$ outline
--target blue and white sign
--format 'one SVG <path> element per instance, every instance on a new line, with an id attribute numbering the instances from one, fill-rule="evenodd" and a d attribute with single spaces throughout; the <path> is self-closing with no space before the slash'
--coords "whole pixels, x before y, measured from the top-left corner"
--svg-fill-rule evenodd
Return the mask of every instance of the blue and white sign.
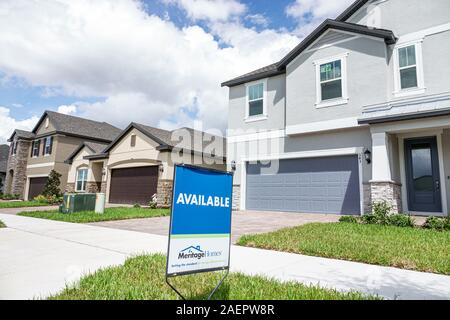
<path id="1" fill-rule="evenodd" d="M 167 264 L 167 275 L 172 276 L 193 273 L 227 269 L 229 265 L 231 230 L 232 198 L 232 174 L 184 165 L 175 165 L 173 199 L 169 240 L 169 248 Z"/>

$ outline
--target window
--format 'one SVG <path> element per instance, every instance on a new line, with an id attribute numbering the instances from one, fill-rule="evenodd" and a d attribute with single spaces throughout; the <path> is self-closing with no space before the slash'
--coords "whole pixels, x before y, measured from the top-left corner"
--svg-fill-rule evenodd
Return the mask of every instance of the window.
<path id="1" fill-rule="evenodd" d="M 81 168 L 83 169 L 78 169 L 77 172 L 76 191 L 79 192 L 85 192 L 86 190 L 87 177 L 88 173 L 88 169 L 86 168 Z"/>
<path id="2" fill-rule="evenodd" d="M 52 152 L 52 147 L 53 137 L 48 137 L 44 139 L 44 155 L 50 155 Z"/>
<path id="3" fill-rule="evenodd" d="M 13 155 L 16 155 L 17 154 L 18 142 L 19 141 L 15 141 L 14 144 L 13 151 Z"/>
<path id="4" fill-rule="evenodd" d="M 37 141 L 33 141 L 32 145 L 32 149 L 31 156 L 33 157 L 37 157 L 39 156 L 39 152 L 40 142 L 39 140 Z"/>
<path id="5" fill-rule="evenodd" d="M 321 93 L 321 97 L 322 101 L 331 99 L 342 98 L 342 82 L 341 61 L 337 60 L 332 62 L 320 65 L 320 75 Z"/>
<path id="6" fill-rule="evenodd" d="M 314 63 L 316 67 L 316 76 L 317 80 L 316 89 L 317 87 L 316 107 L 326 107 L 344 104 L 348 102 L 346 76 L 346 60 L 348 53 L 340 56 L 328 59 L 317 61 Z"/>
<path id="7" fill-rule="evenodd" d="M 131 147 L 135 147 L 136 145 L 136 135 L 134 134 L 132 135 L 131 136 L 130 145 Z"/>
<path id="8" fill-rule="evenodd" d="M 417 71 L 416 54 L 415 45 L 411 45 L 411 46 L 400 48 L 398 52 L 399 56 L 399 66 L 401 89 L 416 88 L 418 86 Z"/>
<path id="9" fill-rule="evenodd" d="M 254 121 L 263 120 L 267 118 L 265 93 L 267 82 L 267 80 L 264 80 L 257 83 L 247 84 L 246 89 L 247 87 L 247 104 L 246 117 L 246 121 Z"/>
<path id="10" fill-rule="evenodd" d="M 394 96 L 399 97 L 425 93 L 425 89 L 423 76 L 422 55 L 422 40 L 411 43 L 405 44 L 395 49 L 394 53 L 395 81 L 395 85 Z"/>

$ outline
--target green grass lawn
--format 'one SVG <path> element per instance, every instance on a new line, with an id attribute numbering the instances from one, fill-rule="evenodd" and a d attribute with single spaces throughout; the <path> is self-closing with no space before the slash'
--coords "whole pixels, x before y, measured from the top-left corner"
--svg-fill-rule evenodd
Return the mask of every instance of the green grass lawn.
<path id="1" fill-rule="evenodd" d="M 0 201 L 0 209 L 9 208 L 14 208 L 31 207 L 50 206 L 49 204 L 35 201 L 4 201 L 6 202 Z"/>
<path id="2" fill-rule="evenodd" d="M 297 227 L 285 229 L 267 234 L 243 236 L 239 241 L 238 245 L 316 256 L 361 262 L 372 264 L 450 275 L 450 232 L 440 232 L 415 228 L 404 228 L 373 225 L 366 225 L 346 223 L 334 223 L 322 224 L 316 223 Z"/>
<path id="3" fill-rule="evenodd" d="M 0 219 L 0 228 L 5 228 L 6 226 Z"/>
<path id="4" fill-rule="evenodd" d="M 75 300 L 157 300 L 178 299 L 177 295 L 171 290 L 165 282 L 165 257 L 161 255 L 151 255 L 132 258 L 127 260 L 123 266 L 107 268 L 82 278 L 78 284 L 67 288 L 57 295 L 50 297 L 50 299 Z M 342 293 L 332 290 L 306 286 L 293 282 L 283 283 L 259 277 L 252 277 L 235 273 L 231 273 L 222 286 L 216 293 L 213 298 L 219 300 L 260 300 L 264 299 L 275 300 L 351 300 L 374 299 L 358 293 Z M 208 273 L 175 278 L 170 280 L 187 299 L 205 299 L 209 293 L 218 281 L 221 273 Z"/>
<path id="5" fill-rule="evenodd" d="M 67 214 L 59 213 L 57 210 L 47 211 L 22 212 L 17 215 L 45 219 L 76 223 L 84 223 L 105 221 L 120 220 L 140 218 L 146 218 L 166 216 L 170 214 L 169 209 L 158 209 L 140 208 L 118 207 L 116 208 L 106 208 L 104 214 L 98 214 L 94 212 L 90 211 Z"/>

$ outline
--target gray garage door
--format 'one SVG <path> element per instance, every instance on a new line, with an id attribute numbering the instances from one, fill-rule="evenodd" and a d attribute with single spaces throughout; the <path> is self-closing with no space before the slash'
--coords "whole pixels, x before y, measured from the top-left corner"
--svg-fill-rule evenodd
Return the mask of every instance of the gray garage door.
<path id="1" fill-rule="evenodd" d="M 360 214 L 360 199 L 358 157 L 354 156 L 346 156 L 319 158 L 280 160 L 278 172 L 272 172 L 269 165 L 260 164 L 247 164 L 247 174 L 246 207 L 249 210 L 278 211 L 314 213 L 326 213 L 355 215 Z"/>

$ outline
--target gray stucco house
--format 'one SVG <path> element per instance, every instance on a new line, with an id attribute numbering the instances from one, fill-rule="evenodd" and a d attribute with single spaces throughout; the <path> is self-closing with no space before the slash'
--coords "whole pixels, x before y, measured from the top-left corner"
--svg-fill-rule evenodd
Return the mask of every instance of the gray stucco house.
<path id="1" fill-rule="evenodd" d="M 229 90 L 228 168 L 236 167 L 234 179 L 234 205 L 243 210 L 256 210 L 351 214 L 359 215 L 369 211 L 373 202 L 388 201 L 396 211 L 419 215 L 447 216 L 450 203 L 450 65 L 447 61 L 450 54 L 450 0 L 357 0 L 335 20 L 326 20 L 287 55 L 278 62 L 223 83 Z"/>
<path id="2" fill-rule="evenodd" d="M 0 194 L 3 193 L 5 184 L 5 180 L 6 176 L 7 166 L 9 151 L 9 146 L 5 144 L 1 145 L 0 146 Z"/>

